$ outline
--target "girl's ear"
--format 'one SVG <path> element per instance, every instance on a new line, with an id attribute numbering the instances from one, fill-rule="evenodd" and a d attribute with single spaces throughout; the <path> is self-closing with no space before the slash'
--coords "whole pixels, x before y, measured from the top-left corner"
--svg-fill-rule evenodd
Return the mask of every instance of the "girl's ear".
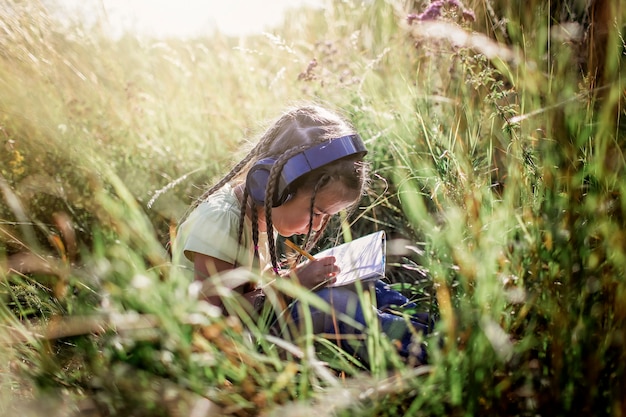
<path id="1" fill-rule="evenodd" d="M 295 192 L 291 192 L 289 189 L 287 193 L 286 192 L 283 198 L 281 198 L 280 205 L 284 204 L 290 200 L 295 196 Z"/>

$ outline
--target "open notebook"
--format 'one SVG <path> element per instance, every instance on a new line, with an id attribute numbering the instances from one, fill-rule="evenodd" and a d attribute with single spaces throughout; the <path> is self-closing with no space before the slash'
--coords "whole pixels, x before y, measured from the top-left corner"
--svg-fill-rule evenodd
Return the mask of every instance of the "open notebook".
<path id="1" fill-rule="evenodd" d="M 383 278 L 385 274 L 385 263 L 386 239 L 384 231 L 379 231 L 331 248 L 320 252 L 315 255 L 316 258 L 321 258 L 327 256 L 335 256 L 337 265 L 340 269 L 336 282 L 331 286 L 340 286 L 350 284 L 358 280 L 373 280 Z"/>

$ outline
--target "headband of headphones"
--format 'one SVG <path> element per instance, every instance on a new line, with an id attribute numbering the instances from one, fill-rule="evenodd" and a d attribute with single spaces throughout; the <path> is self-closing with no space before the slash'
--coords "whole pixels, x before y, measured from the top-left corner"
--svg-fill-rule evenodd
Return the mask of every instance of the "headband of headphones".
<path id="1" fill-rule="evenodd" d="M 303 151 L 290 158 L 283 167 L 274 196 L 273 207 L 277 207 L 287 201 L 290 197 L 290 187 L 295 181 L 311 171 L 343 158 L 354 155 L 364 156 L 367 151 L 360 137 L 354 134 L 326 141 Z M 248 172 L 246 183 L 249 195 L 257 205 L 264 205 L 265 194 L 271 169 L 277 158 L 264 158 L 255 163 Z"/>

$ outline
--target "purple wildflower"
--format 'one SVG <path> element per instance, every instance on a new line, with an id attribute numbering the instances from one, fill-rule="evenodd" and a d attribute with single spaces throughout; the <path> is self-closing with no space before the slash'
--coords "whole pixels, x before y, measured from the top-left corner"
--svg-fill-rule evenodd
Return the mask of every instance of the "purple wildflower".
<path id="1" fill-rule="evenodd" d="M 476 17 L 474 11 L 470 9 L 463 9 L 462 14 L 464 19 L 470 21 L 474 22 L 476 19 Z"/>
<path id="2" fill-rule="evenodd" d="M 429 20 L 434 20 L 438 18 L 441 14 L 441 10 L 444 4 L 448 0 L 436 0 L 429 5 L 422 13 L 416 16 L 413 20 L 418 20 L 422 21 Z"/>
<path id="3" fill-rule="evenodd" d="M 407 19 L 409 24 L 416 20 L 420 21 L 435 20 L 441 16 L 442 8 L 447 5 L 454 7 L 461 11 L 464 19 L 475 21 L 475 15 L 473 11 L 464 7 L 460 0 L 434 0 L 421 14 L 408 14 Z"/>

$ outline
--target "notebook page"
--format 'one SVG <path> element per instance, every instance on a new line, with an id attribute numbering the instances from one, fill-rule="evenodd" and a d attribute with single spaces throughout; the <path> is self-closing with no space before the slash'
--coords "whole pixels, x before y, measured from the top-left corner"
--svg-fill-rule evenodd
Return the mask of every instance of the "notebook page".
<path id="1" fill-rule="evenodd" d="M 380 231 L 362 237 L 335 247 L 325 250 L 315 255 L 316 259 L 327 256 L 335 256 L 337 265 L 341 271 L 337 276 L 337 281 L 331 286 L 340 286 L 350 284 L 359 279 L 366 280 L 383 278 L 385 273 L 385 231 Z"/>

